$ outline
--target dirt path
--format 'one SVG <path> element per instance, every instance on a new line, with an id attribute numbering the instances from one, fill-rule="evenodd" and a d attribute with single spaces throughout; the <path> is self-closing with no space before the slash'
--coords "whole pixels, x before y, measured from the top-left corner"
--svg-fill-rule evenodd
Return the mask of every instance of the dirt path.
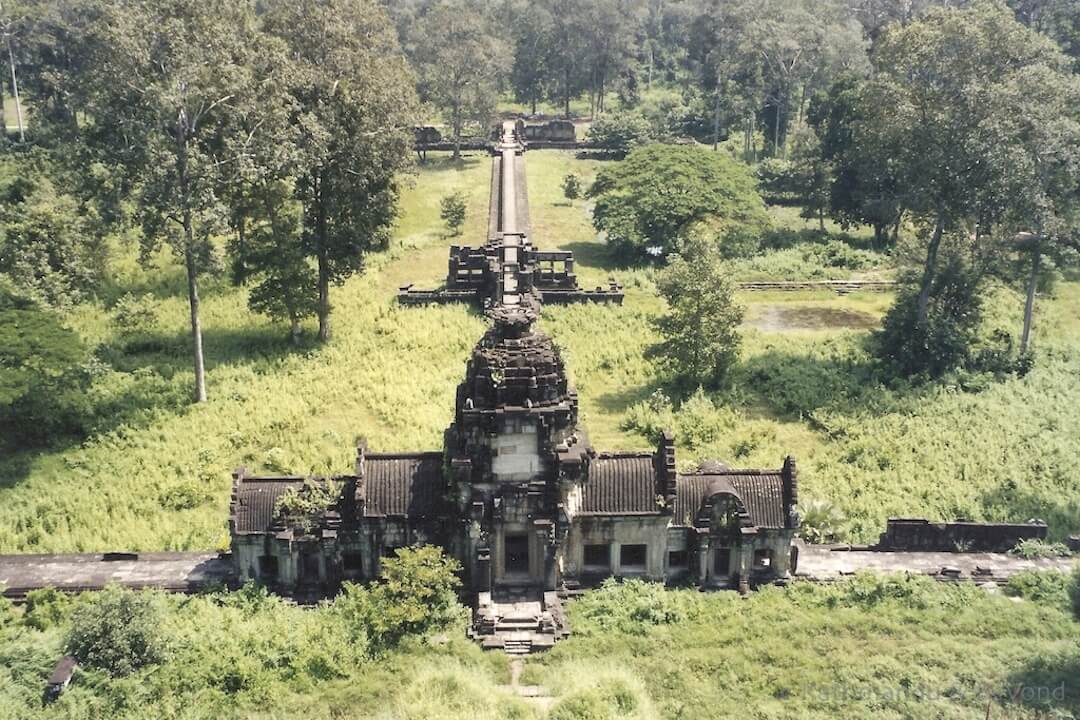
<path id="1" fill-rule="evenodd" d="M 514 658 L 510 661 L 511 675 L 511 682 L 508 689 L 534 706 L 546 712 L 555 704 L 556 698 L 550 695 L 544 687 L 535 685 L 524 685 L 520 684 L 520 678 L 524 670 L 525 662 L 523 658 Z"/>

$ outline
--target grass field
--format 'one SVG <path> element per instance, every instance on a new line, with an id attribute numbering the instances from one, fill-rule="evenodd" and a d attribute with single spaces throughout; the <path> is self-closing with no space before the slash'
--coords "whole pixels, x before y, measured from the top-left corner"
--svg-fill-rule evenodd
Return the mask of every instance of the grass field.
<path id="1" fill-rule="evenodd" d="M 332 290 L 335 338 L 327 345 L 290 346 L 286 329 L 246 311 L 246 293 L 218 277 L 204 279 L 204 321 L 210 402 L 197 408 L 188 402 L 191 387 L 183 277 L 170 255 L 162 254 L 155 269 L 139 268 L 133 245 L 117 245 L 111 283 L 99 303 L 78 308 L 69 319 L 106 363 L 89 399 L 97 429 L 83 442 L 15 453 L 0 460 L 0 552 L 186 549 L 225 546 L 230 471 L 237 466 L 277 473 L 349 473 L 354 438 L 362 434 L 376 450 L 437 449 L 452 415 L 454 390 L 485 321 L 468 307 L 400 309 L 393 296 L 402 284 L 435 285 L 443 277 L 448 244 L 478 242 L 485 234 L 489 161 L 479 154 L 456 163 L 432 158 L 405 190 L 393 248 L 370 259 L 366 273 Z M 657 338 L 650 322 L 662 309 L 648 269 L 624 269 L 594 236 L 584 202 L 566 205 L 557 186 L 568 171 L 590 178 L 601 163 L 544 150 L 527 154 L 533 237 L 538 246 L 574 249 L 583 285 L 592 286 L 612 275 L 627 286 L 626 305 L 545 308 L 542 325 L 563 348 L 582 400 L 584 422 L 599 450 L 651 446 L 646 430 L 660 423 L 676 427 L 683 464 L 712 455 L 735 465 L 775 467 L 788 452 L 799 458 L 802 495 L 830 500 L 849 517 L 848 538 L 872 541 L 891 514 L 1023 520 L 1043 516 L 1057 537 L 1080 529 L 1080 495 L 1075 482 L 1076 440 L 1080 435 L 1080 284 L 1061 284 L 1052 298 L 1041 299 L 1037 321 L 1038 365 L 1027 377 L 921 387 L 886 386 L 874 371 L 864 346 L 867 330 L 889 305 L 887 294 L 743 294 L 747 310 L 742 357 L 731 390 L 683 402 L 644 354 Z M 110 323 L 108 306 L 125 292 L 148 295 L 161 320 L 150 349 L 126 347 Z M 468 219 L 460 238 L 444 237 L 438 219 L 438 198 L 456 188 L 467 193 Z M 857 311 L 861 330 L 829 324 L 790 329 L 782 319 L 809 309 Z M 1002 288 L 991 303 L 990 321 L 1016 334 L 1021 300 Z"/>

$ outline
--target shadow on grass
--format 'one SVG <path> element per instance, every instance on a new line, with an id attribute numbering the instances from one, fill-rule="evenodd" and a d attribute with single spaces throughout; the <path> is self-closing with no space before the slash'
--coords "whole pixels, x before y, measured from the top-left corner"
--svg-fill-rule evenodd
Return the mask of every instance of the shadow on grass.
<path id="1" fill-rule="evenodd" d="M 1029 489 L 1021 490 L 1013 479 L 1007 478 L 980 495 L 979 499 L 985 517 L 1002 519 L 1011 522 L 1025 522 L 1032 519 L 1038 519 L 1047 523 L 1051 540 L 1064 541 L 1080 527 L 1080 501 L 1069 494 L 1060 492 L 1053 483 L 1039 484 L 1046 489 L 1043 493 L 1033 492 Z M 1076 680 L 1080 691 L 1080 673 Z"/>
<path id="2" fill-rule="evenodd" d="M 627 270 L 637 267 L 629 262 L 614 251 L 606 244 L 599 242 L 574 242 L 560 245 L 562 249 L 572 251 L 576 263 L 582 266 L 606 271 Z"/>
<path id="3" fill-rule="evenodd" d="M 284 328 L 204 328 L 203 333 L 204 358 L 208 370 L 225 365 L 248 365 L 277 360 L 293 354 L 310 352 L 321 347 L 311 332 L 303 335 L 299 344 L 293 344 Z M 190 370 L 193 364 L 191 335 L 187 332 L 175 333 L 143 333 L 116 345 L 106 346 L 99 350 L 98 356 L 119 371 L 132 372 L 141 368 L 151 368 L 164 376 L 169 377 L 177 372 Z"/>
<path id="4" fill-rule="evenodd" d="M 432 155 L 418 162 L 418 166 L 427 174 L 464 171 L 476 166 L 488 157 L 487 153 L 473 152 L 466 154 L 464 150 L 460 159 L 455 160 L 448 155 Z"/>
<path id="5" fill-rule="evenodd" d="M 753 356 L 733 370 L 732 384 L 740 395 L 778 420 L 793 420 L 804 419 L 818 411 L 826 409 L 848 415 L 867 413 L 878 415 L 893 412 L 909 393 L 918 393 L 918 388 L 900 389 L 891 385 L 870 357 L 854 350 L 848 357 L 818 357 L 770 349 Z"/>
<path id="6" fill-rule="evenodd" d="M 8 488 L 16 486 L 30 475 L 33 465 L 33 460 L 39 449 L 33 448 L 6 446 L 0 446 L 0 488 Z"/>
<path id="7" fill-rule="evenodd" d="M 69 422 L 41 442 L 29 441 L 0 445 L 0 487 L 11 487 L 28 477 L 37 458 L 46 453 L 58 453 L 79 445 L 87 438 L 105 434 L 122 426 L 138 429 L 146 427 L 162 412 L 184 415 L 193 403 L 191 338 L 187 333 L 173 334 L 144 334 L 123 344 L 100 347 L 96 357 L 123 375 L 99 379 L 100 387 L 85 396 L 88 400 L 85 405 L 57 411 L 71 414 Z M 316 352 L 320 346 L 313 334 L 305 335 L 301 344 L 294 345 L 283 328 L 263 328 L 250 329 L 204 329 L 204 345 L 207 370 L 228 366 L 252 366 L 269 369 L 275 367 L 278 360 L 294 354 Z M 211 400 L 215 390 L 212 376 L 208 381 Z"/>
<path id="8" fill-rule="evenodd" d="M 1029 661 L 1025 667 L 1010 675 L 1004 693 L 1003 704 L 1035 709 L 1046 717 L 1080 717 L 1080 652 L 1073 650 L 1048 657 L 1039 657 Z"/>

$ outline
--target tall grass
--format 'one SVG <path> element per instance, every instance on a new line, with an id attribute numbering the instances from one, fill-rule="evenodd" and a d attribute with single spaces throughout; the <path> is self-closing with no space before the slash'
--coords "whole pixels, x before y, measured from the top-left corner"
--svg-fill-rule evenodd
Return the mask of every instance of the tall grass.
<path id="1" fill-rule="evenodd" d="M 479 154 L 458 163 L 433 157 L 405 191 L 393 248 L 369 259 L 367 272 L 332 290 L 335 336 L 328 345 L 290 346 L 287 329 L 247 312 L 245 291 L 208 277 L 203 300 L 211 402 L 192 407 L 182 271 L 170 255 L 159 256 L 154 270 L 136 266 L 134 246 L 119 246 L 105 300 L 77 309 L 70 321 L 107 362 L 89 398 L 95 430 L 85 442 L 14 453 L 0 460 L 0 552 L 191 549 L 225 545 L 229 472 L 239 465 L 274 473 L 343 473 L 351 471 L 354 437 L 364 435 L 375 450 L 438 449 L 452 414 L 454 390 L 485 323 L 475 310 L 464 306 L 401 309 L 393 298 L 399 284 L 435 285 L 445 273 L 446 246 L 438 216 L 439 198 L 456 189 L 466 193 L 468 212 L 461 242 L 479 242 L 486 232 L 489 161 Z M 1073 479 L 1080 420 L 1080 283 L 1062 283 L 1053 298 L 1041 298 L 1036 323 L 1037 365 L 1029 375 L 923 387 L 885 386 L 874 373 L 863 345 L 867 334 L 840 328 L 778 333 L 745 328 L 742 358 L 731 389 L 687 403 L 644 355 L 658 339 L 651 322 L 663 309 L 647 269 L 620 268 L 593 234 L 585 205 L 566 206 L 558 185 L 568 171 L 588 177 L 600 163 L 544 150 L 527 154 L 533 237 L 540 246 L 574 249 L 583 285 L 594 285 L 613 275 L 628 287 L 622 307 L 591 305 L 544 308 L 542 326 L 562 348 L 581 396 L 584 425 L 598 449 L 647 448 L 654 444 L 641 406 L 659 390 L 670 398 L 684 465 L 712 456 L 739 466 L 776 467 L 787 452 L 798 456 L 803 495 L 829 500 L 850 520 L 850 540 L 873 540 L 890 514 L 1022 520 L 1043 516 L 1056 538 L 1080 528 L 1080 494 Z M 891 299 L 886 294 L 742 294 L 751 319 L 773 306 L 847 308 L 880 317 Z M 127 348 L 110 321 L 109 304 L 127 292 L 149 293 L 161 322 L 151 347 Z M 991 303 L 991 321 L 1016 334 L 1021 299 L 1002 289 Z"/>
<path id="2" fill-rule="evenodd" d="M 279 719 L 464 720 L 645 720 L 686 718 L 721 719 L 741 713 L 764 718 L 983 718 L 989 706 L 993 718 L 1029 719 L 1074 716 L 1080 709 L 1075 680 L 1080 669 L 1077 627 L 1061 591 L 1061 579 L 1030 575 L 1008 589 L 1014 597 L 991 594 L 971 584 L 942 584 L 923 576 L 858 576 L 828 586 L 805 583 L 761 590 L 744 599 L 733 593 L 666 589 L 646 582 L 609 583 L 568 605 L 573 634 L 548 653 L 528 658 L 520 682 L 544 686 L 551 707 L 526 703 L 509 688 L 510 668 L 504 653 L 485 653 L 465 638 L 462 622 L 438 637 L 413 637 L 389 653 L 372 656 L 347 620 L 331 603 L 306 610 L 252 589 L 187 597 L 151 593 L 163 620 L 158 630 L 167 650 L 163 662 L 118 679 L 88 667 L 80 670 L 69 690 L 53 706 L 41 706 L 43 684 L 59 654 L 74 604 L 66 600 L 52 614 L 39 606 L 34 613 L 53 617 L 45 627 L 10 606 L 0 607 L 0 717 L 39 720 L 54 718 L 275 720 Z"/>
<path id="3" fill-rule="evenodd" d="M 703 594 L 693 590 L 663 591 L 635 581 L 604 587 L 569 605 L 574 635 L 529 665 L 525 679 L 569 693 L 581 683 L 603 693 L 606 683 L 622 680 L 630 703 L 651 704 L 649 717 L 719 719 L 743 714 L 763 718 L 983 718 L 989 705 L 995 718 L 1068 717 L 1080 710 L 1080 697 L 1069 676 L 1080 668 L 1080 650 L 1075 641 L 1076 625 L 1055 597 L 1045 603 L 1010 601 L 967 584 L 951 586 L 918 577 L 887 578 L 860 576 L 829 587 L 803 584 L 760 591 L 743 600 L 731 593 Z M 566 717 L 637 717 L 631 712 Z"/>

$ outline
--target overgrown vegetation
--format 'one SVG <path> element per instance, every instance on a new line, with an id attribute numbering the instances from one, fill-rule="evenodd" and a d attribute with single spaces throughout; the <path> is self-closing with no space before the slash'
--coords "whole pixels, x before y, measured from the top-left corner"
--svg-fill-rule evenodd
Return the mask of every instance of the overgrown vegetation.
<path id="1" fill-rule="evenodd" d="M 569 606 L 575 635 L 527 667 L 526 678 L 562 693 L 574 693 L 578 677 L 596 677 L 597 717 L 637 717 L 632 711 L 622 715 L 608 687 L 622 688 L 621 707 L 648 707 L 647 717 L 728 718 L 732 707 L 752 707 L 766 715 L 818 718 L 849 717 L 983 717 L 989 703 L 993 716 L 1032 718 L 1077 712 L 1080 700 L 1068 679 L 1080 660 L 1074 638 L 1076 626 L 1057 594 L 1033 595 L 1019 604 L 970 585 L 943 585 L 922 577 L 878 577 L 866 575 L 828 586 L 799 583 L 786 589 L 767 589 L 742 600 L 732 594 L 704 594 L 694 591 L 664 591 L 641 582 L 610 583 Z M 1045 579 L 1060 584 L 1065 575 L 1058 573 Z"/>
<path id="2" fill-rule="evenodd" d="M 223 394 L 211 407 L 190 408 L 183 274 L 172 255 L 160 253 L 146 270 L 135 264 L 134 247 L 116 241 L 108 301 L 79 305 L 66 320 L 98 358 L 93 385 L 81 396 L 75 416 L 82 437 L 52 435 L 49 449 L 22 448 L 1 458 L 0 549 L 6 552 L 195 549 L 225 545 L 230 471 L 243 464 L 253 472 L 330 475 L 352 471 L 351 439 L 361 433 L 380 451 L 436 449 L 452 413 L 453 393 L 484 322 L 466 306 L 400 309 L 392 298 L 397 286 L 410 282 L 432 285 L 445 275 L 446 251 L 439 224 L 439 197 L 461 188 L 469 206 L 463 236 L 483 237 L 489 165 L 477 157 L 456 165 L 433 156 L 403 196 L 403 211 L 391 249 L 371 256 L 366 273 L 338 288 L 338 309 L 345 318 L 331 347 L 294 346 L 281 326 L 247 312 L 245 291 L 221 276 L 206 277 L 203 306 L 213 328 L 208 345 L 210 375 Z M 673 426 L 686 465 L 711 456 L 741 467 L 775 467 L 787 452 L 799 458 L 802 494 L 831 503 L 848 519 L 840 540 L 872 541 L 889 515 L 1016 520 L 1043 517 L 1056 541 L 1080 525 L 1080 507 L 1070 484 L 1071 437 L 1080 436 L 1076 378 L 1080 375 L 1080 286 L 1066 281 L 1051 291 L 1036 314 L 1047 339 L 1030 374 L 955 374 L 938 383 L 916 386 L 882 377 L 865 347 L 866 332 L 828 326 L 813 330 L 759 330 L 749 325 L 777 309 L 835 309 L 879 319 L 892 301 L 888 294 L 744 293 L 735 299 L 747 309 L 743 346 L 726 390 L 698 394 L 665 385 L 665 371 L 645 351 L 661 340 L 653 322 L 665 309 L 655 292 L 655 270 L 620 268 L 590 226 L 586 206 L 567 207 L 558 182 L 571 170 L 587 181 L 602 163 L 577 160 L 569 153 L 546 151 L 527 154 L 533 233 L 542 248 L 572 248 L 581 284 L 594 287 L 612 273 L 628 287 L 622 307 L 545 307 L 541 325 L 563 347 L 592 441 L 600 449 L 649 448 L 656 427 Z M 987 297 L 980 336 L 1018 332 L 1020 306 L 1015 291 L 999 287 Z M 643 403 L 658 389 L 667 397 L 662 413 Z M 803 227 L 796 213 L 775 215 L 777 226 Z"/>
<path id="3" fill-rule="evenodd" d="M 68 599 L 40 598 L 33 611 L 0 607 L 0 706 L 27 720 L 61 717 L 134 719 L 147 717 L 226 718 L 271 717 L 273 712 L 328 720 L 340 716 L 386 720 L 548 719 L 727 717 L 735 702 L 775 714 L 813 718 L 983 716 L 989 703 L 993 713 L 1024 720 L 1080 711 L 1080 699 L 1072 686 L 1080 656 L 1066 590 L 1080 575 L 1029 572 L 1010 581 L 1005 598 L 967 584 L 942 584 L 925 577 L 860 575 L 829 586 L 805 583 L 763 590 L 741 600 L 736 594 L 673 590 L 640 581 L 611 582 L 568 605 L 574 634 L 549 653 L 528 659 L 521 682 L 543 684 L 555 698 L 546 712 L 510 693 L 508 660 L 500 653 L 484 653 L 464 636 L 465 609 L 448 598 L 444 610 L 419 627 L 410 623 L 394 645 L 373 644 L 369 619 L 393 612 L 398 604 L 427 603 L 421 579 L 434 580 L 440 594 L 450 590 L 444 565 L 434 577 L 416 571 L 403 593 L 353 587 L 333 601 L 308 610 L 289 604 L 251 584 L 238 591 L 185 596 L 115 590 Z M 42 685 L 66 639 L 100 623 L 104 636 L 135 635 L 164 649 L 149 659 L 126 641 L 108 650 L 121 660 L 100 665 L 85 660 L 70 689 L 52 707 L 40 705 Z M 54 619 L 43 625 L 39 617 L 51 605 Z"/>

